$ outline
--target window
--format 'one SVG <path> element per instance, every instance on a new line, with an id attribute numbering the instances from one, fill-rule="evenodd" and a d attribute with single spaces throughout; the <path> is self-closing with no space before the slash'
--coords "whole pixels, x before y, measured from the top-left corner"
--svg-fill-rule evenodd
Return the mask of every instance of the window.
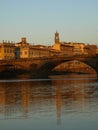
<path id="1" fill-rule="evenodd" d="M 27 51 L 25 51 L 25 55 L 27 55 Z"/>
<path id="2" fill-rule="evenodd" d="M 4 49 L 5 54 L 6 53 L 6 49 Z"/>

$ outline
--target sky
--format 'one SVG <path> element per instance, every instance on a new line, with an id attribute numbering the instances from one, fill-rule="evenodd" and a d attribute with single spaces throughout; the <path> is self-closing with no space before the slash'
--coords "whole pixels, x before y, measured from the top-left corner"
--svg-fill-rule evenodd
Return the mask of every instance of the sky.
<path id="1" fill-rule="evenodd" d="M 26 37 L 28 42 L 32 44 L 39 44 L 50 45 L 54 44 L 54 34 L 57 30 L 58 31 L 60 36 L 60 41 L 71 42 L 80 42 L 90 44 L 94 44 L 98 45 L 98 0 L 0 0 L 0 42 L 2 42 L 2 40 L 7 40 L 11 41 L 20 42 L 21 38 L 22 37 Z"/>

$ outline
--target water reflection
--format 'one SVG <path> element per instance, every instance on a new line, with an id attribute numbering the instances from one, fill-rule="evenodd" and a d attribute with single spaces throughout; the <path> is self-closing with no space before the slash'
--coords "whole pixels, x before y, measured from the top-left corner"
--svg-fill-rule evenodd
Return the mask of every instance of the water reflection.
<path id="1" fill-rule="evenodd" d="M 57 123 L 60 124 L 61 122 L 61 116 L 66 116 L 64 115 L 74 113 L 79 113 L 90 112 L 89 109 L 87 109 L 90 107 L 91 103 L 94 103 L 94 101 L 93 102 L 91 101 L 92 99 L 95 100 L 96 102 L 98 101 L 94 99 L 97 97 L 94 94 L 98 92 L 97 90 L 96 92 L 96 87 L 98 86 L 96 78 L 91 75 L 76 75 L 72 74 L 74 75 L 69 75 L 68 77 L 68 74 L 65 78 L 65 76 L 60 77 L 60 79 L 56 80 L 52 80 L 52 86 L 54 86 L 55 87 L 56 99 L 55 98 L 56 102 L 57 120 Z M 64 78 L 68 80 L 61 80 L 61 79 L 65 79 Z M 56 77 L 55 77 L 56 79 L 58 78 Z M 96 86 L 95 84 L 96 82 Z M 86 108 L 87 106 L 88 108 Z M 98 103 L 96 104 L 97 105 Z M 95 111 L 95 108 L 94 109 Z"/>
<path id="2" fill-rule="evenodd" d="M 98 96 L 98 88 L 97 90 L 98 85 L 97 80 L 96 78 L 89 75 L 69 75 L 65 76 L 59 76 L 61 77 L 56 76 L 50 77 L 50 80 L 40 81 L 33 81 L 31 80 L 19 82 L 0 82 L 0 119 L 18 119 L 37 118 L 41 118 L 46 116 L 49 117 L 49 116 L 53 117 L 57 120 L 57 124 L 61 124 L 63 118 L 64 119 L 66 115 L 66 114 L 85 113 L 96 111 L 98 112 L 98 102 L 97 104 Z"/>

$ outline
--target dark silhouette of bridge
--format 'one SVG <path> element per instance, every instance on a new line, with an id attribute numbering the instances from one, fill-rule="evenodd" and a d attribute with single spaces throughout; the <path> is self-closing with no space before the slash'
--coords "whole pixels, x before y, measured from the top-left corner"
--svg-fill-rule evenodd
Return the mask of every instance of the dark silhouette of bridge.
<path id="1" fill-rule="evenodd" d="M 90 56 L 80 55 L 77 55 L 73 56 L 63 56 L 47 57 L 43 57 L 28 59 L 22 59 L 6 60 L 1 60 L 0 63 L 0 73 L 6 72 L 7 71 L 11 72 L 13 71 L 14 73 L 21 72 L 26 72 L 30 73 L 33 77 L 40 76 L 44 76 L 48 75 L 53 68 L 62 63 L 65 62 L 76 60 L 82 62 L 83 62 L 93 68 L 96 72 L 98 75 L 98 58 L 97 54 L 96 56 Z"/>

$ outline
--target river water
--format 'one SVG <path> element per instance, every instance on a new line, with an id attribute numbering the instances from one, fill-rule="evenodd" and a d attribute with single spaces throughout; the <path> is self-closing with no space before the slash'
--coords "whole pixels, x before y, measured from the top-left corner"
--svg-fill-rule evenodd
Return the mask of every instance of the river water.
<path id="1" fill-rule="evenodd" d="M 97 75 L 90 75 L 84 74 L 86 75 L 80 74 L 70 74 L 66 75 L 56 76 L 51 76 L 47 79 L 20 79 L 0 80 L 0 130 L 53 130 L 98 130 L 98 80 L 96 76 Z"/>

